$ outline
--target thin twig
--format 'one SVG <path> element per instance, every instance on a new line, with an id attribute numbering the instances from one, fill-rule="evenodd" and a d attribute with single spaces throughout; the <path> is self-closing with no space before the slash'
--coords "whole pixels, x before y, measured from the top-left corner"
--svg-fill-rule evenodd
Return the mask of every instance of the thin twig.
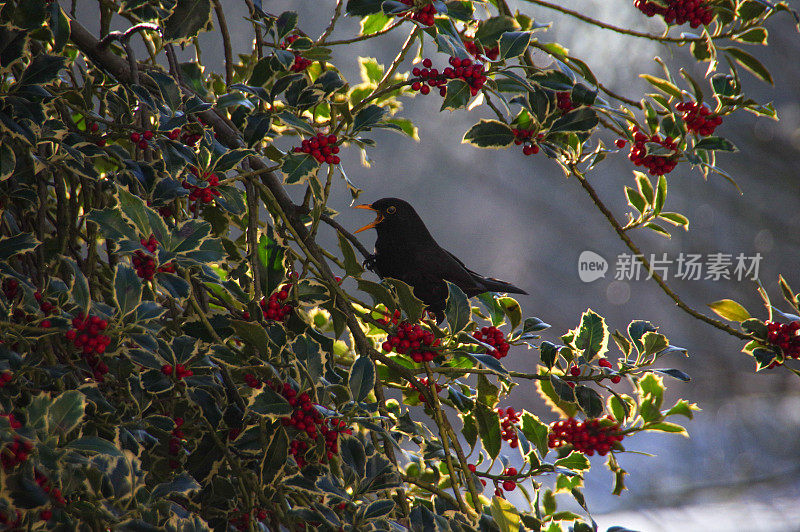
<path id="1" fill-rule="evenodd" d="M 450 477 L 450 482 L 459 507 L 462 513 L 468 514 L 469 510 L 464 500 L 460 489 L 456 471 L 453 465 L 449 446 L 450 435 L 443 420 L 444 416 L 435 387 L 435 380 L 431 371 L 429 363 L 425 362 L 424 367 L 427 374 L 427 384 L 434 400 L 427 404 L 432 406 L 434 415 L 433 418 L 439 430 L 440 439 L 442 444 L 445 461 Z M 473 504 L 478 503 L 474 499 Z"/>
<path id="2" fill-rule="evenodd" d="M 685 43 L 705 41 L 705 37 L 684 37 L 678 38 L 645 33 L 616 26 L 594 19 L 577 11 L 571 10 L 560 5 L 551 3 L 543 0 L 524 0 L 524 1 L 557 11 L 598 27 L 629 36 L 665 43 Z M 711 37 L 713 39 L 721 39 L 730 37 L 733 32 L 729 32 Z"/>
<path id="3" fill-rule="evenodd" d="M 615 231 L 625 244 L 641 262 L 645 269 L 649 272 L 653 279 L 661 288 L 676 304 L 680 308 L 690 315 L 738 338 L 745 340 L 752 340 L 750 336 L 734 329 L 721 321 L 710 318 L 695 310 L 685 303 L 676 293 L 672 291 L 659 274 L 653 271 L 649 262 L 641 251 L 625 232 L 622 226 L 618 223 L 613 214 L 605 205 L 583 175 L 573 168 L 573 174 L 598 208 L 604 215 Z"/>
<path id="4" fill-rule="evenodd" d="M 385 28 L 369 35 L 362 35 L 352 38 L 333 41 L 326 42 L 324 46 L 332 46 L 345 44 L 349 44 L 373 38 L 390 32 L 401 25 L 404 21 L 403 19 L 399 19 Z"/>
<path id="5" fill-rule="evenodd" d="M 183 80 L 176 54 L 172 43 L 166 43 L 165 48 L 169 66 L 170 73 L 173 75 L 178 82 L 178 85 L 183 85 Z"/>
<path id="6" fill-rule="evenodd" d="M 247 214 L 247 233 L 246 238 L 248 246 L 248 250 L 247 259 L 250 265 L 253 282 L 253 296 L 256 302 L 262 298 L 261 275 L 258 254 L 258 214 L 259 210 L 258 197 L 255 191 L 252 178 L 245 179 L 247 205 L 248 209 Z"/>
<path id="7" fill-rule="evenodd" d="M 323 222 L 334 228 L 335 230 L 353 244 L 353 245 L 362 255 L 366 259 L 372 255 L 364 245 L 354 235 L 349 232 L 342 226 L 328 215 L 322 214 L 320 218 Z"/>
<path id="8" fill-rule="evenodd" d="M 420 480 L 414 477 L 407 475 L 402 475 L 402 481 L 413 484 L 420 488 L 435 494 L 450 502 L 453 506 L 457 506 L 456 500 L 448 493 L 440 489 L 434 485 Z"/>
<path id="9" fill-rule="evenodd" d="M 319 38 L 316 43 L 317 46 L 320 46 L 324 44 L 326 39 L 331 35 L 340 16 L 344 2 L 344 0 L 337 0 L 337 3 L 335 7 L 334 13 L 328 26 Z"/>
<path id="10" fill-rule="evenodd" d="M 403 61 L 408 51 L 411 47 L 419 32 L 419 27 L 415 26 L 409 34 L 406 40 L 398 53 L 371 94 L 366 98 L 369 98 L 384 87 L 391 79 L 395 72 Z"/>
<path id="11" fill-rule="evenodd" d="M 223 8 L 220 0 L 213 0 L 215 12 L 219 23 L 223 46 L 225 59 L 226 85 L 229 88 L 232 83 L 233 79 L 233 64 L 231 43 L 230 36 Z"/>
<path id="12" fill-rule="evenodd" d="M 184 273 L 184 280 L 190 285 L 189 296 L 189 302 L 192 307 L 209 334 L 218 345 L 224 345 L 224 341 L 219 336 L 214 328 L 211 324 L 195 298 L 194 291 L 195 291 L 189 269 L 187 268 Z M 230 374 L 225 366 L 220 366 L 219 369 L 225 387 L 227 392 L 240 408 L 243 413 L 246 409 L 246 405 L 237 390 Z"/>
<path id="13" fill-rule="evenodd" d="M 110 32 L 103 37 L 97 44 L 97 49 L 105 49 L 112 41 L 116 40 L 124 44 L 129 41 L 131 36 L 138 31 L 145 30 L 155 31 L 161 34 L 161 29 L 157 24 L 149 23 L 140 23 L 131 27 L 124 32 L 116 31 Z"/>
<path id="14" fill-rule="evenodd" d="M 250 18 L 253 19 L 253 25 L 255 36 L 255 43 L 257 58 L 260 60 L 263 56 L 263 38 L 261 33 L 261 29 L 259 25 L 256 20 L 256 16 L 257 14 L 252 0 L 245 0 L 245 2 L 248 7 Z"/>

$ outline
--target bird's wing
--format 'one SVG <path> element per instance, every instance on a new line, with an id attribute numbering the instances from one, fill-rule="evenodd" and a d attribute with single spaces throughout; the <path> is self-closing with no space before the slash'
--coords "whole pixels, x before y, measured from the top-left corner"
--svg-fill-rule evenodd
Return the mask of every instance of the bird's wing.
<path id="1" fill-rule="evenodd" d="M 432 277 L 439 279 L 443 279 L 459 286 L 466 293 L 473 293 L 480 288 L 476 282 L 475 274 L 468 269 L 461 260 L 439 246 L 426 246 L 428 247 L 418 248 L 415 253 L 415 261 L 418 265 L 418 269 L 425 272 Z"/>
<path id="2" fill-rule="evenodd" d="M 505 281 L 499 279 L 482 276 L 466 267 L 463 262 L 451 253 L 441 249 L 454 260 L 461 265 L 470 276 L 472 281 L 476 287 L 476 294 L 489 291 L 524 294 L 528 294 L 525 291 Z"/>

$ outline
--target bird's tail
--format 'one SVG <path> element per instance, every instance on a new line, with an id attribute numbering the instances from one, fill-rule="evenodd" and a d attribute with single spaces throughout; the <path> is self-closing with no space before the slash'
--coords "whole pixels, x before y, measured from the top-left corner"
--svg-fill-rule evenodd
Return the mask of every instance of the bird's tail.
<path id="1" fill-rule="evenodd" d="M 501 292 L 508 293 L 523 294 L 527 295 L 527 292 L 505 281 L 493 278 L 479 277 L 481 278 L 476 279 L 478 285 L 485 290 L 482 291 Z"/>

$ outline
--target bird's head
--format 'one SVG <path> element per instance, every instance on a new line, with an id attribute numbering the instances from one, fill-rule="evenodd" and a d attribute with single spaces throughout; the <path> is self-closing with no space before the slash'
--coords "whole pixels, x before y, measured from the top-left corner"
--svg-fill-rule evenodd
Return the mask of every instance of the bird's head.
<path id="1" fill-rule="evenodd" d="M 355 231 L 357 233 L 374 227 L 380 233 L 392 233 L 409 237 L 420 235 L 429 235 L 426 227 L 412 206 L 405 201 L 395 198 L 384 198 L 369 204 L 355 206 L 358 208 L 371 210 L 376 212 L 377 216 L 374 221 Z"/>

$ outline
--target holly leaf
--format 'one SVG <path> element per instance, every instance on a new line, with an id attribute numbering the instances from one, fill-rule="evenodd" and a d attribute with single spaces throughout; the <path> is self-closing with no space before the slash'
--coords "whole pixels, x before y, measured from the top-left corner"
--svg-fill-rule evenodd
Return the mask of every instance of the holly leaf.
<path id="1" fill-rule="evenodd" d="M 514 141 L 515 137 L 510 126 L 502 122 L 495 120 L 481 120 L 479 123 L 474 125 L 464 136 L 462 142 L 467 143 L 480 148 L 502 148 L 510 146 Z"/>
<path id="2" fill-rule="evenodd" d="M 749 313 L 741 304 L 729 299 L 724 299 L 708 304 L 712 311 L 723 318 L 730 321 L 741 322 L 751 318 Z"/>
<path id="3" fill-rule="evenodd" d="M 320 166 L 316 159 L 311 154 L 301 153 L 289 153 L 285 158 L 280 169 L 284 174 L 284 183 L 291 185 L 302 183 L 310 177 L 315 175 Z"/>
<path id="4" fill-rule="evenodd" d="M 188 40 L 196 36 L 199 32 L 210 24 L 211 20 L 211 0 L 177 0 L 174 9 L 164 22 L 164 26 L 163 39 L 169 41 L 183 41 Z"/>
<path id="5" fill-rule="evenodd" d="M 357 358 L 352 366 L 350 372 L 348 379 L 348 385 L 354 400 L 360 402 L 364 401 L 372 390 L 375 384 L 375 368 L 373 362 L 367 357 L 362 357 Z"/>

